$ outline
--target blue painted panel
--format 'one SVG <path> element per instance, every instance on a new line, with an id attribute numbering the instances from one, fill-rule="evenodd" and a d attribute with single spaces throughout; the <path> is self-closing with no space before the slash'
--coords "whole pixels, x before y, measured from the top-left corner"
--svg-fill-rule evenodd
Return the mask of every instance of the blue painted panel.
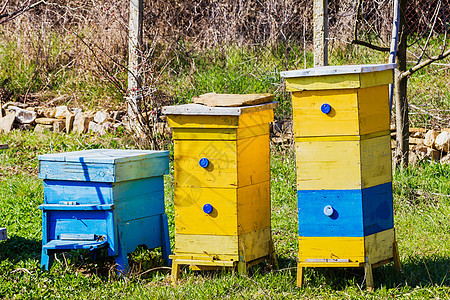
<path id="1" fill-rule="evenodd" d="M 162 246 L 162 238 L 161 217 L 162 216 L 159 215 L 125 222 L 119 222 L 118 226 L 119 234 L 119 238 L 121 246 L 124 247 L 126 253 L 133 252 L 137 246 L 142 245 L 146 245 L 149 249 L 154 248 Z"/>
<path id="2" fill-rule="evenodd" d="M 168 173 L 169 160 L 168 156 L 159 156 L 154 158 L 142 156 L 140 160 L 134 160 L 126 162 L 120 162 L 115 164 L 86 162 L 81 159 L 81 162 L 64 161 L 40 160 L 39 165 L 39 178 L 44 179 L 82 181 L 105 182 L 117 182 L 164 175 Z"/>
<path id="3" fill-rule="evenodd" d="M 299 236 L 312 237 L 358 237 L 363 236 L 363 216 L 361 199 L 362 195 L 361 190 L 299 190 L 297 193 L 298 200 L 299 224 Z M 334 210 L 333 214 L 329 217 L 324 213 L 325 206 L 331 206 Z"/>
<path id="4" fill-rule="evenodd" d="M 109 204 L 113 203 L 112 183 L 95 182 L 75 181 L 47 180 L 44 180 L 43 186 L 44 190 L 44 203 L 53 204 L 57 204 L 61 201 L 74 201 L 80 204 Z"/>
<path id="5" fill-rule="evenodd" d="M 88 234 L 105 235 L 107 234 L 106 217 L 108 211 L 46 211 L 48 216 L 48 239 L 58 239 L 58 237 L 61 233 L 68 234 Z"/>
<path id="6" fill-rule="evenodd" d="M 164 197 L 164 189 L 163 176 L 158 177 L 154 177 L 146 179 L 130 181 L 114 184 L 115 212 L 118 221 L 126 221 L 156 215 L 160 215 L 165 212 Z"/>
<path id="7" fill-rule="evenodd" d="M 380 232 L 394 227 L 393 218 L 393 205 L 392 184 L 390 183 L 383 184 L 362 190 L 363 198 L 363 205 L 364 227 L 365 236 Z"/>
<path id="8" fill-rule="evenodd" d="M 384 184 L 360 190 L 324 190 L 302 191 L 297 192 L 298 200 L 299 222 L 299 236 L 312 237 L 360 237 L 367 236 L 382 231 L 393 228 L 393 217 L 392 184 L 390 183 Z M 333 208 L 333 213 L 328 218 L 329 208 L 325 209 L 328 205 Z"/>

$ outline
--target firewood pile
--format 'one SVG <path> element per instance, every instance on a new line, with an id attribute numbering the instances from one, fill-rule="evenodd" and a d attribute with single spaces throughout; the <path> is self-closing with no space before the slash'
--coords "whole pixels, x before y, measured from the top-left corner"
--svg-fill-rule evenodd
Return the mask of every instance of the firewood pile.
<path id="1" fill-rule="evenodd" d="M 428 130 L 423 128 L 410 128 L 409 133 L 410 133 L 409 142 L 410 147 L 409 160 L 412 165 L 424 160 L 430 160 L 446 164 L 450 164 L 450 128 L 444 128 L 439 130 L 435 129 Z M 391 127 L 392 149 L 395 149 L 395 140 L 396 136 L 394 128 Z"/>

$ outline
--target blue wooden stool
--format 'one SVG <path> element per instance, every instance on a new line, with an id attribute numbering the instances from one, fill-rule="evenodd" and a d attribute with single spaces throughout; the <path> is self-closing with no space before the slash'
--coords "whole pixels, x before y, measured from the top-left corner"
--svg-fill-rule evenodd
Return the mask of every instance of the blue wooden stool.
<path id="1" fill-rule="evenodd" d="M 115 256 L 118 272 L 128 272 L 127 254 L 134 251 L 138 245 L 144 245 L 151 249 L 161 247 L 163 257 L 169 265 L 170 246 L 167 217 L 165 213 L 163 175 L 168 173 L 169 151 L 111 150 L 99 149 L 39 156 L 39 178 L 43 179 L 44 191 L 44 203 L 38 207 L 42 210 L 42 225 L 43 229 L 41 267 L 48 270 L 53 263 L 54 253 L 77 249 L 85 249 L 94 250 L 106 247 L 109 256 Z"/>

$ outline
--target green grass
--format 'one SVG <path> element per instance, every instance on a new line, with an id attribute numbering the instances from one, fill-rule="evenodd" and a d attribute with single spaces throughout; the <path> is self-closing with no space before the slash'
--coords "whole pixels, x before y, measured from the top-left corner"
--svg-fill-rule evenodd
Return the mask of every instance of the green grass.
<path id="1" fill-rule="evenodd" d="M 396 276 L 392 264 L 375 269 L 374 274 L 376 288 L 372 293 L 364 290 L 364 273 L 362 269 L 307 269 L 305 289 L 295 288 L 297 241 L 297 215 L 294 154 L 290 150 L 280 151 L 272 148 L 272 230 L 279 262 L 278 271 L 264 264 L 252 268 L 248 276 L 240 276 L 236 273 L 225 271 L 205 272 L 199 273 L 183 269 L 180 283 L 174 287 L 169 284 L 169 271 L 163 268 L 158 250 L 139 249 L 130 255 L 132 273 L 122 278 L 118 278 L 112 268 L 114 262 L 110 258 L 95 262 L 87 252 L 75 251 L 59 256 L 52 269 L 48 272 L 39 270 L 41 239 L 41 213 L 37 207 L 43 202 L 42 183 L 37 177 L 37 154 L 97 148 L 129 148 L 133 146 L 131 141 L 117 135 L 108 137 L 44 134 L 39 136 L 29 132 L 14 132 L 0 136 L 0 143 L 8 143 L 11 148 L 0 153 L 0 225 L 8 228 L 9 240 L 0 242 L 0 298 L 21 298 L 130 299 L 166 298 L 201 299 L 221 298 L 230 299 L 264 298 L 287 299 L 310 298 L 333 299 L 377 299 L 394 298 L 421 299 L 425 298 L 450 299 L 450 187 L 450 167 L 432 163 L 426 163 L 397 172 L 394 177 L 394 195 L 395 225 L 404 273 Z M 174 229 L 173 216 L 173 172 L 165 178 L 166 190 L 166 204 L 172 241 Z"/>

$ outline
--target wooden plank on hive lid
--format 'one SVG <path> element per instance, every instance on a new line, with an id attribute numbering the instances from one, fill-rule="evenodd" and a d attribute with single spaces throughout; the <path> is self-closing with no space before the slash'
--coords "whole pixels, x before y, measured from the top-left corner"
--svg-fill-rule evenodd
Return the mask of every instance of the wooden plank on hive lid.
<path id="1" fill-rule="evenodd" d="M 193 97 L 193 102 L 197 104 L 201 104 L 213 107 L 231 107 L 249 105 L 254 105 L 266 103 L 273 101 L 273 95 L 268 93 L 260 94 L 227 94 L 207 93 L 194 98 Z"/>

